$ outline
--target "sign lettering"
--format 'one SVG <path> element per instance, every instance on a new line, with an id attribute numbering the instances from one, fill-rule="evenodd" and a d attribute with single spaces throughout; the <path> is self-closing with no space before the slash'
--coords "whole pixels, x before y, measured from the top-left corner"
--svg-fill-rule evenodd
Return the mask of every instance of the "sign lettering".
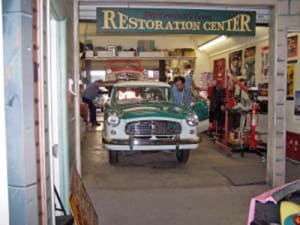
<path id="1" fill-rule="evenodd" d="M 205 10 L 190 10 L 168 9 L 148 9 L 116 8 L 112 9 L 108 8 L 97 8 L 97 32 L 102 33 L 159 33 L 182 34 L 196 34 L 239 35 L 250 36 L 255 35 L 256 13 L 252 12 L 227 11 Z"/>

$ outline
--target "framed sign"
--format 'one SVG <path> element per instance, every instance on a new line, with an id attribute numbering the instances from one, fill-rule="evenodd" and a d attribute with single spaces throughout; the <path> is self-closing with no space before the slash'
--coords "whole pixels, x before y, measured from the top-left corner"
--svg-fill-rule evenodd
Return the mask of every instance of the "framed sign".
<path id="1" fill-rule="evenodd" d="M 289 58 L 293 58 L 298 56 L 298 37 L 297 35 L 295 36 L 288 37 L 288 56 Z"/>
<path id="2" fill-rule="evenodd" d="M 255 63 L 256 47 L 254 46 L 252 47 L 246 48 L 244 51 L 244 65 L 246 77 L 247 86 L 250 87 L 254 87 L 255 85 Z"/>
<path id="3" fill-rule="evenodd" d="M 241 76 L 242 74 L 241 70 L 242 66 L 242 50 L 240 50 L 235 52 L 234 52 L 229 55 L 229 68 L 232 75 L 237 76 Z"/>
<path id="4" fill-rule="evenodd" d="M 125 8 L 97 8 L 96 13 L 96 24 L 98 33 L 159 33 L 182 34 L 205 34 L 226 35 L 255 36 L 256 16 L 256 12 L 252 11 L 231 11 L 186 9 L 177 9 Z"/>
<path id="5" fill-rule="evenodd" d="M 295 91 L 295 95 L 294 110 L 294 114 L 298 120 L 300 117 L 300 91 Z"/>
<path id="6" fill-rule="evenodd" d="M 214 80 L 221 82 L 224 82 L 226 62 L 225 58 L 220 58 L 222 59 L 218 59 L 214 60 L 213 69 L 213 76 Z"/>
<path id="7" fill-rule="evenodd" d="M 261 70 L 262 80 L 267 81 L 268 81 L 269 73 L 269 46 L 265 46 L 261 48 Z"/>
<path id="8" fill-rule="evenodd" d="M 292 100 L 294 99 L 295 85 L 295 75 L 296 65 L 297 61 L 290 61 L 288 62 L 287 73 L 287 100 Z"/>

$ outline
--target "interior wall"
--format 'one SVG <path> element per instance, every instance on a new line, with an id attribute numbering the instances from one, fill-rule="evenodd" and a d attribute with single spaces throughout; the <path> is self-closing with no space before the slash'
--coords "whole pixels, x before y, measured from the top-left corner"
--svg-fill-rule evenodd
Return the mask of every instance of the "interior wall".
<path id="1" fill-rule="evenodd" d="M 205 72 L 210 72 L 211 70 L 209 57 L 207 53 L 205 52 L 201 52 L 197 50 L 196 49 L 197 59 L 196 57 L 195 67 L 194 76 L 193 76 L 195 83 L 197 86 L 200 85 L 200 81 L 201 75 L 202 74 Z"/>
<path id="2" fill-rule="evenodd" d="M 256 30 L 256 37 L 230 37 L 221 43 L 217 45 L 210 48 L 208 52 L 210 64 L 210 71 L 213 71 L 213 62 L 218 59 L 225 58 L 226 62 L 226 70 L 229 70 L 229 57 L 230 53 L 240 50 L 243 50 L 249 47 L 256 46 L 256 52 L 255 75 L 255 79 L 256 85 L 259 83 L 266 82 L 267 80 L 263 78 L 261 67 L 261 62 L 262 58 L 261 53 L 261 49 L 266 46 L 268 46 L 268 35 L 269 29 L 266 27 L 258 27 Z M 242 73 L 245 73 L 244 67 L 244 63 L 242 66 Z"/>

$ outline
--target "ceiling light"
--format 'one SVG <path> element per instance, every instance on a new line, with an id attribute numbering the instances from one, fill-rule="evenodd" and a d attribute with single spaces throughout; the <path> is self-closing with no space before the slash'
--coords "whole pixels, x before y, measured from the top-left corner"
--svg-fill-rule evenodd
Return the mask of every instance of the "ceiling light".
<path id="1" fill-rule="evenodd" d="M 199 46 L 198 49 L 199 50 L 201 51 L 206 49 L 214 45 L 223 41 L 227 38 L 225 35 L 221 35 L 223 36 L 220 36 L 205 43 Z"/>

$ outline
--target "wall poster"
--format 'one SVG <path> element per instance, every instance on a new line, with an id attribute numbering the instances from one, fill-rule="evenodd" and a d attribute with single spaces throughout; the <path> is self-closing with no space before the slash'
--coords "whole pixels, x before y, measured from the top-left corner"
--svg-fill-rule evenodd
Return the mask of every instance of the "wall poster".
<path id="1" fill-rule="evenodd" d="M 236 76 L 240 76 L 242 75 L 241 71 L 242 63 L 242 50 L 240 50 L 235 52 L 234 52 L 229 55 L 229 68 L 232 75 Z"/>
<path id="2" fill-rule="evenodd" d="M 224 82 L 225 72 L 226 66 L 226 62 L 225 58 L 220 58 L 222 59 L 218 59 L 214 60 L 213 69 L 213 79 L 220 82 Z"/>
<path id="3" fill-rule="evenodd" d="M 297 57 L 298 55 L 298 36 L 290 36 L 292 37 L 288 37 L 288 58 L 290 58 Z"/>
<path id="4" fill-rule="evenodd" d="M 244 65 L 246 78 L 247 84 L 248 87 L 252 87 L 255 86 L 255 63 L 256 47 L 254 46 L 252 47 L 246 48 L 244 51 Z"/>
<path id="5" fill-rule="evenodd" d="M 294 99 L 295 85 L 295 70 L 297 61 L 290 61 L 288 62 L 287 75 L 287 100 L 292 100 Z"/>
<path id="6" fill-rule="evenodd" d="M 262 80 L 264 81 L 268 81 L 269 73 L 269 46 L 265 46 L 261 48 L 261 70 Z"/>
<path id="7" fill-rule="evenodd" d="M 294 111 L 294 115 L 298 117 L 296 118 L 300 118 L 300 91 L 295 91 L 295 98 Z"/>

